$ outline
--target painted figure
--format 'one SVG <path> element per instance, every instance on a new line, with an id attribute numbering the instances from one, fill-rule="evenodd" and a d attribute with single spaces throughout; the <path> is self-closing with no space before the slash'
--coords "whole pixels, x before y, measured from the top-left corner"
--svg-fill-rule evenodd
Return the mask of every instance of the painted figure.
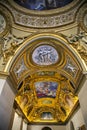
<path id="1" fill-rule="evenodd" d="M 65 100 L 69 107 L 72 108 L 74 104 L 72 97 L 70 95 L 66 95 L 65 98 Z"/>
<path id="2" fill-rule="evenodd" d="M 56 2 L 56 0 L 45 0 L 46 8 L 47 9 L 55 9 L 57 7 Z"/>
<path id="3" fill-rule="evenodd" d="M 21 99 L 20 104 L 21 108 L 24 108 L 28 102 L 28 96 L 26 95 L 22 96 Z"/>
<path id="4" fill-rule="evenodd" d="M 56 97 L 56 93 L 58 85 L 58 83 L 56 82 L 36 82 L 35 85 L 37 96 L 39 98 L 46 97 L 50 97 L 55 98 Z"/>
<path id="5" fill-rule="evenodd" d="M 59 57 L 57 51 L 55 50 L 56 49 L 51 46 L 47 45 L 43 45 L 38 47 L 37 47 L 34 51 L 32 55 L 33 61 L 38 64 L 41 65 L 50 65 L 56 63 Z"/>
<path id="6" fill-rule="evenodd" d="M 14 0 L 15 2 L 22 6 L 32 10 L 48 10 L 57 8 L 62 7 L 68 4 L 74 0 Z"/>

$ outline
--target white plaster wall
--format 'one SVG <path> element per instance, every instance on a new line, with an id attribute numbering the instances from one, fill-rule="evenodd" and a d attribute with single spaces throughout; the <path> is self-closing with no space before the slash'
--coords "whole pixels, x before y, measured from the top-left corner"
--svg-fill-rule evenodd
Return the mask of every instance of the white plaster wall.
<path id="1" fill-rule="evenodd" d="M 50 125 L 28 125 L 28 130 L 40 130 L 44 127 L 49 127 L 53 130 L 66 130 L 66 126 L 62 126 Z"/>
<path id="2" fill-rule="evenodd" d="M 78 110 L 73 116 L 67 124 L 66 126 L 66 130 L 71 130 L 70 125 L 70 121 L 72 121 L 74 126 L 74 129 L 77 130 L 78 130 L 78 127 L 82 126 L 84 123 L 84 121 L 82 113 L 80 107 Z"/>
<path id="3" fill-rule="evenodd" d="M 16 113 L 15 114 L 13 123 L 12 130 L 20 130 L 22 118 Z"/>
<path id="4" fill-rule="evenodd" d="M 15 96 L 11 88 L 8 83 L 5 79 L 0 79 L 0 130 L 8 130 L 9 128 L 9 126 L 11 118 L 12 111 L 14 99 L 14 95 Z"/>
<path id="5" fill-rule="evenodd" d="M 81 86 L 82 86 L 80 91 L 78 95 L 81 108 L 83 116 L 84 116 L 85 124 L 87 130 L 87 73 L 86 75 L 83 82 L 82 82 Z"/>
<path id="6" fill-rule="evenodd" d="M 22 130 L 27 130 L 27 125 L 24 121 L 23 123 L 23 127 Z"/>
<path id="7" fill-rule="evenodd" d="M 6 81 L 4 79 L 0 79 L 0 96 L 1 94 L 3 89 L 3 85 L 4 86 Z"/>

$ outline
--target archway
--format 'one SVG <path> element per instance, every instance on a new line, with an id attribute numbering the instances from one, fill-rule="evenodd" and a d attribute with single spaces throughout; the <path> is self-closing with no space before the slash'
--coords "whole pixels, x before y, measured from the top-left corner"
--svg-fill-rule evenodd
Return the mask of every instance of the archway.
<path id="1" fill-rule="evenodd" d="M 49 33 L 40 33 L 42 34 L 38 34 L 34 35 L 27 39 L 19 49 L 15 56 L 13 57 L 11 66 L 9 66 L 11 78 L 18 91 L 17 98 L 16 96 L 15 101 L 20 108 L 23 112 L 29 122 L 39 122 L 43 123 L 46 121 L 50 123 L 53 122 L 61 124 L 66 121 L 68 117 L 73 109 L 73 107 L 77 107 L 78 98 L 75 94 L 78 88 L 78 86 L 82 77 L 82 70 L 83 68 L 82 63 L 79 63 L 79 58 L 77 55 L 69 45 L 67 41 L 62 35 L 54 33 L 55 34 Z M 66 110 L 67 105 L 69 107 L 68 111 L 69 115 L 66 116 L 67 111 Z M 62 114 L 61 118 L 57 116 L 58 112 Z M 59 97 L 60 101 L 58 105 L 57 105 L 55 104 L 58 103 Z M 61 99 L 59 94 L 63 94 Z M 62 101 L 63 106 L 59 105 Z M 46 110 L 45 111 L 47 105 L 48 109 Z M 28 96 L 28 100 L 26 98 L 26 96 Z M 21 103 L 21 100 L 25 101 Z M 26 100 L 28 101 L 27 103 L 26 102 L 25 104 Z M 39 87 L 42 86 L 41 88 Z M 53 107 L 56 106 L 55 108 Z"/>

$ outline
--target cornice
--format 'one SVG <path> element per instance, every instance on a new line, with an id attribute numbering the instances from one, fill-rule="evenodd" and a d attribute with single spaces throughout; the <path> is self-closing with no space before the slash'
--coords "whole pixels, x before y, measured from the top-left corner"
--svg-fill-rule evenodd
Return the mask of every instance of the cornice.
<path id="1" fill-rule="evenodd" d="M 84 1 L 79 0 L 75 1 L 74 1 L 68 5 L 64 7 L 49 11 L 32 11 L 24 8 L 18 5 L 13 1 L 7 0 L 9 1 L 4 1 L 4 5 L 11 11 L 14 18 L 15 23 L 18 25 L 20 25 L 26 27 L 38 29 L 52 28 L 59 27 L 69 24 L 74 23 L 75 21 L 75 16 L 78 9 Z M 4 0 L 1 0 L 1 4 L 3 1 Z"/>
<path id="2" fill-rule="evenodd" d="M 5 72 L 1 72 L 0 70 L 0 79 L 7 79 L 7 78 L 9 75 L 9 73 Z"/>

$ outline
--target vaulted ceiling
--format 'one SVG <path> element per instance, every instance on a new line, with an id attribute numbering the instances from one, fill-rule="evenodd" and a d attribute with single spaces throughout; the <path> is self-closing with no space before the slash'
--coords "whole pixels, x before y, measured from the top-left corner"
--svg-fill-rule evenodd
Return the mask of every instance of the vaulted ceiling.
<path id="1" fill-rule="evenodd" d="M 27 45 L 20 53 L 16 58 L 11 68 L 11 74 L 15 81 L 15 84 L 19 84 L 17 90 L 18 88 L 18 93 L 15 99 L 16 102 L 19 107 L 24 114 L 28 121 L 32 123 L 46 123 L 44 122 L 61 124 L 66 122 L 69 118 L 74 109 L 77 107 L 78 103 L 78 98 L 75 93 L 77 89 L 79 83 L 79 79 L 81 79 L 82 75 L 82 69 L 80 65 L 74 56 L 73 52 L 67 47 L 68 43 L 63 38 L 61 42 L 62 37 L 57 34 L 49 34 L 44 33 L 44 34 L 35 35 L 37 38 L 37 40 L 32 37 L 33 41 L 29 41 L 29 38 L 27 41 Z"/>
<path id="2" fill-rule="evenodd" d="M 29 1 L 19 0 L 18 1 L 14 0 L 10 1 L 10 0 L 5 1 L 1 0 L 0 3 L 0 25 L 1 23 L 0 32 L 0 55 L 1 53 L 0 62 L 0 71 L 8 74 L 11 81 L 16 91 L 16 95 L 14 104 L 17 110 L 21 112 L 22 116 L 30 123 L 39 123 L 48 124 L 46 123 L 55 124 L 64 124 L 68 121 L 74 110 L 75 110 L 79 103 L 77 92 L 81 80 L 84 74 L 82 73 L 87 71 L 87 34 L 83 31 L 87 31 L 86 18 L 87 20 L 87 4 L 84 5 L 85 1 L 77 0 L 78 1 L 72 0 L 62 0 L 61 4 L 56 0 L 51 2 L 56 2 L 56 10 L 52 5 L 52 8 L 39 9 L 35 7 L 40 6 L 41 0 L 37 5 L 37 0 L 35 5 L 31 0 L 30 4 Z M 77 31 L 77 35 L 72 35 L 73 31 Z M 30 6 L 26 7 L 27 1 Z M 62 31 L 65 29 L 65 32 Z M 82 6 L 82 8 L 79 7 Z"/>

